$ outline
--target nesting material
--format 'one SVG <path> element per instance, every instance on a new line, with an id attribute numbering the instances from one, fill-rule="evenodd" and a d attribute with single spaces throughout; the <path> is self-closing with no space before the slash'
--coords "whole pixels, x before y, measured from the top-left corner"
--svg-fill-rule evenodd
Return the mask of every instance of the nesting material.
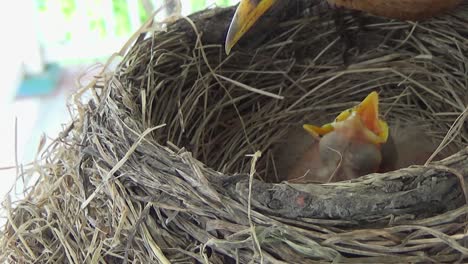
<path id="1" fill-rule="evenodd" d="M 347 16 L 348 28 L 356 37 L 356 48 L 351 50 L 350 65 L 345 68 L 342 63 L 342 45 L 329 12 L 318 16 L 297 13 L 282 22 L 260 42 L 238 48 L 226 58 L 222 42 L 234 8 L 207 10 L 179 20 L 162 32 L 144 28 L 113 74 L 98 75 L 95 83 L 79 92 L 89 90 L 93 96 L 88 104 L 76 103 L 77 114 L 73 124 L 44 152 L 42 161 L 24 169 L 26 174 L 39 173 L 40 179 L 24 200 L 4 205 L 8 212 L 8 222 L 0 239 L 2 260 L 18 263 L 147 263 L 191 262 L 232 263 L 264 262 L 313 263 L 317 261 L 334 261 L 346 263 L 452 262 L 465 259 L 468 254 L 465 232 L 468 212 L 464 179 L 468 176 L 468 131 L 466 123 L 468 99 L 468 7 L 466 3 L 452 14 L 420 23 L 399 22 L 369 17 L 364 31 L 359 31 L 351 16 Z M 378 175 L 369 175 L 350 182 L 321 185 L 298 185 L 276 182 L 282 180 L 275 167 L 275 150 L 289 131 L 305 122 L 323 123 L 359 101 L 372 90 L 380 92 L 382 109 L 389 124 L 422 126 L 440 146 L 436 154 L 450 157 L 441 161 Z"/>

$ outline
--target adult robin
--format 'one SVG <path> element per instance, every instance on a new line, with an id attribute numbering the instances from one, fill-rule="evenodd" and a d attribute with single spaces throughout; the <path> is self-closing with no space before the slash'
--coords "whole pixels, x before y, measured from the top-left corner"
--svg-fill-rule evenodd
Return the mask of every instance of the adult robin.
<path id="1" fill-rule="evenodd" d="M 418 21 L 433 17 L 453 9 L 463 0 L 326 0 L 330 6 L 366 12 L 378 16 L 402 20 L 409 20 Z M 239 5 L 231 22 L 228 32 L 225 44 L 226 53 L 229 54 L 231 49 L 241 38 L 256 22 L 261 16 L 274 7 L 283 6 L 296 1 L 284 0 L 241 0 Z M 281 11 L 281 8 L 276 9 Z"/>

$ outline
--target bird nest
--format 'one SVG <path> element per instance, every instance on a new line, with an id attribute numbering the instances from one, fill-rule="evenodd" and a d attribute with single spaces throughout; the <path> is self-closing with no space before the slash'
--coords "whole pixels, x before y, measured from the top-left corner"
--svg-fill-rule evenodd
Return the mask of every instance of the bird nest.
<path id="1" fill-rule="evenodd" d="M 251 261 L 271 263 L 311 263 L 329 261 L 352 263 L 454 262 L 463 260 L 468 254 L 466 235 L 468 211 L 464 177 L 468 177 L 468 130 L 466 124 L 468 97 L 468 7 L 465 2 L 457 12 L 421 23 L 400 22 L 368 17 L 363 31 L 353 22 L 354 17 L 345 15 L 347 30 L 356 36 L 356 43 L 349 53 L 349 65 L 343 66 L 343 44 L 329 14 L 312 15 L 294 9 L 276 23 L 273 31 L 246 40 L 227 57 L 222 44 L 234 8 L 210 9 L 170 23 L 164 31 L 144 26 L 112 74 L 101 74 L 89 87 L 84 87 L 76 96 L 87 90 L 93 97 L 85 105 L 76 100 L 77 114 L 74 121 L 44 153 L 42 161 L 24 169 L 25 174 L 39 173 L 40 178 L 25 198 L 13 204 L 7 203 L 8 217 L 1 242 L 3 260 L 18 263 L 163 263 L 176 262 L 247 263 Z M 295 184 L 283 182 L 275 167 L 275 149 L 289 131 L 307 121 L 331 120 L 338 112 L 355 104 L 373 90 L 380 92 L 382 110 L 390 126 L 398 123 L 423 126 L 439 146 L 436 154 L 449 158 L 382 174 L 371 174 L 351 181 L 325 184 Z"/>

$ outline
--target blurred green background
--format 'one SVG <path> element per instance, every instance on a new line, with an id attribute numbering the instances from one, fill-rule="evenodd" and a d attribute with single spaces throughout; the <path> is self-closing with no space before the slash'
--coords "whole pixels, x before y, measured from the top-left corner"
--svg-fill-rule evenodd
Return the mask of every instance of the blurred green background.
<path id="1" fill-rule="evenodd" d="M 170 15 L 167 11 L 179 1 L 168 0 L 36 0 L 36 15 L 38 39 L 43 49 L 45 60 L 49 62 L 80 62 L 107 56 L 106 49 L 114 50 L 138 28 L 149 16 L 153 11 L 162 8 L 162 12 L 158 13 L 157 18 L 162 19 Z M 239 0 L 180 0 L 180 7 L 181 15 L 186 15 L 202 9 L 217 6 L 227 6 L 235 4 Z M 90 42 L 94 42 L 92 47 L 88 47 Z"/>

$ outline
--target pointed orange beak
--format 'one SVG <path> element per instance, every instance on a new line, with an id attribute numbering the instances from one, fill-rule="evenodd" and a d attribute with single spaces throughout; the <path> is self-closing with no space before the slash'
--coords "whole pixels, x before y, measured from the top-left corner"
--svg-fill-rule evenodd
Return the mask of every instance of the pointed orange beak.
<path id="1" fill-rule="evenodd" d="M 303 126 L 305 130 L 315 137 L 318 136 L 322 136 L 334 130 L 336 124 L 347 120 L 356 116 L 359 117 L 364 125 L 363 129 L 365 129 L 364 133 L 370 142 L 377 144 L 385 143 L 387 141 L 389 129 L 387 123 L 379 118 L 379 98 L 377 92 L 373 91 L 358 105 L 350 109 L 345 110 L 338 115 L 333 122 L 324 125 L 320 127 L 306 124 Z"/>
<path id="2" fill-rule="evenodd" d="M 257 22 L 259 18 L 273 6 L 278 0 L 241 0 L 239 5 L 234 15 L 234 17 L 230 25 L 227 35 L 225 43 L 225 48 L 226 54 L 229 54 L 232 48 L 251 27 Z"/>

